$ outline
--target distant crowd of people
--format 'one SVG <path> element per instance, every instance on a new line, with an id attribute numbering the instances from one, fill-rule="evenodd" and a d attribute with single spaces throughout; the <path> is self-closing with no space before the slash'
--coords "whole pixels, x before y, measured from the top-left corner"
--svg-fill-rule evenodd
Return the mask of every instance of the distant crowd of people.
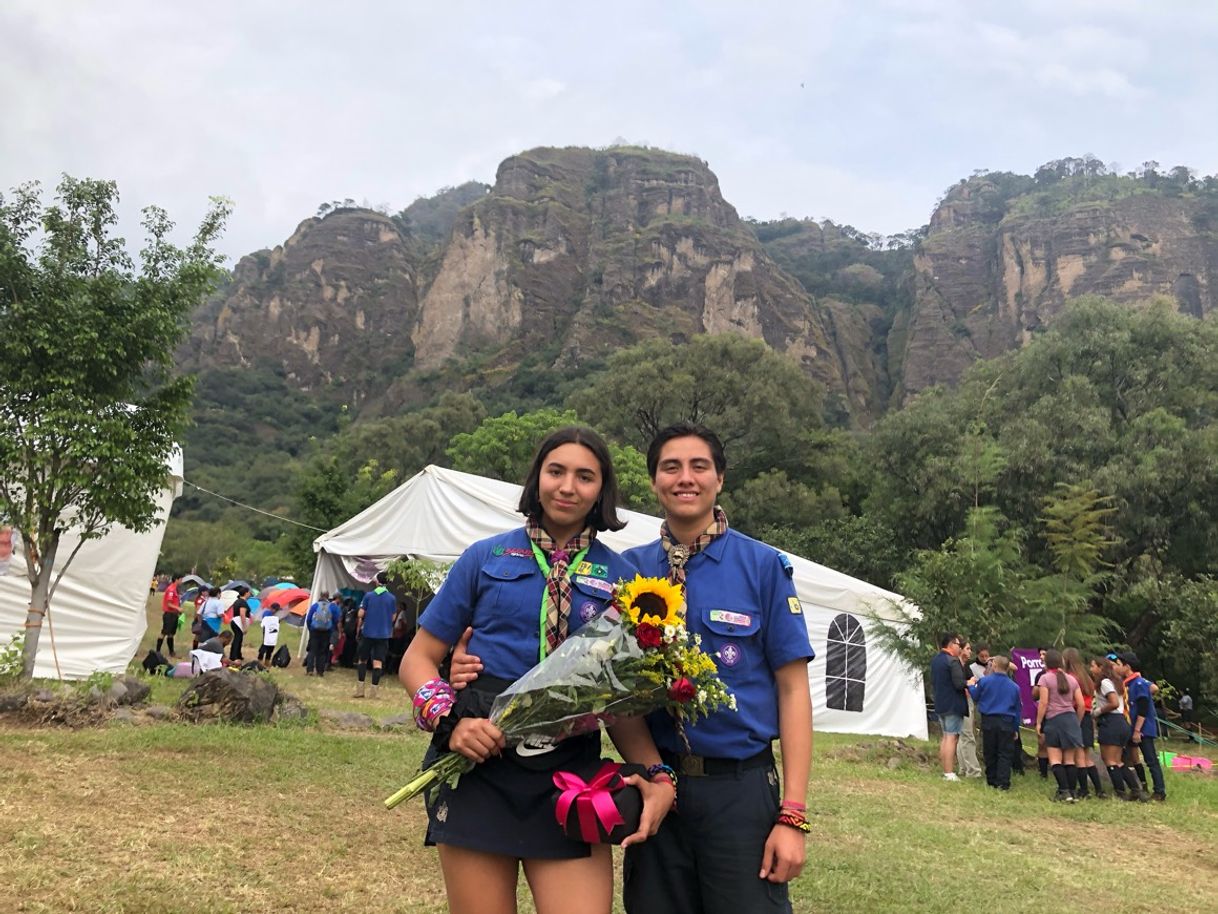
<path id="1" fill-rule="evenodd" d="M 1141 675 L 1139 658 L 1132 652 L 1110 653 L 1085 663 L 1078 649 L 1040 649 L 1041 665 L 1032 682 L 1039 776 L 1056 781 L 1053 800 L 1072 803 L 1091 797 L 1108 798 L 1093 751 L 1096 744 L 1114 796 L 1131 801 L 1166 800 L 1166 788 L 1156 743 L 1160 729 L 1153 698 L 1158 686 Z M 984 776 L 989 787 L 1008 791 L 1012 773 L 1024 773 L 1021 728 L 1023 702 L 1010 659 L 980 646 L 974 659 L 971 644 L 958 633 L 948 632 L 939 637 L 939 652 L 930 665 L 934 706 L 941 725 L 940 760 L 945 781 Z M 974 726 L 980 728 L 983 763 L 979 764 Z M 1192 698 L 1186 704 L 1191 715 Z"/>
<path id="2" fill-rule="evenodd" d="M 308 637 L 304 662 L 307 675 L 320 677 L 337 664 L 357 669 L 356 697 L 376 697 L 387 662 L 400 660 L 413 629 L 387 585 L 387 577 L 383 572 L 378 575 L 373 589 L 364 595 L 360 603 L 337 592 L 323 592 L 306 612 L 304 622 Z M 225 607 L 219 587 L 199 588 L 190 625 L 192 637 L 189 661 L 191 675 L 222 667 L 245 664 L 243 650 L 246 634 L 255 621 L 262 631 L 256 661 L 260 666 L 269 667 L 277 650 L 284 606 L 271 601 L 256 620 L 249 604 L 250 588 L 239 584 L 235 601 Z M 162 628 L 154 649 L 157 656 L 167 647 L 170 668 L 178 657 L 175 638 L 184 627 L 181 575 L 172 574 L 162 596 Z M 369 666 L 373 674 L 370 688 L 366 684 Z"/>

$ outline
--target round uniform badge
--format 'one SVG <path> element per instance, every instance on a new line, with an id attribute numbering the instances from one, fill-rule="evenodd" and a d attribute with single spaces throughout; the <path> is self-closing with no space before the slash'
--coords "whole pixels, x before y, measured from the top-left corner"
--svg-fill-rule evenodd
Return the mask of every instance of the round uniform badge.
<path id="1" fill-rule="evenodd" d="M 728 667 L 734 667 L 740 660 L 742 656 L 742 652 L 738 645 L 733 642 L 727 642 L 719 649 L 719 657 Z"/>
<path id="2" fill-rule="evenodd" d="M 579 613 L 580 618 L 583 622 L 587 622 L 594 618 L 600 608 L 595 602 L 587 601 L 582 604 Z"/>

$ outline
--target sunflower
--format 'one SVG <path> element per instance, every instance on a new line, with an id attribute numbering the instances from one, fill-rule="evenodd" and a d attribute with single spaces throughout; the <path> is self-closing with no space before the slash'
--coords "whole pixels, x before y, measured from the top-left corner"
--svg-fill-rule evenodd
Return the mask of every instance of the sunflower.
<path id="1" fill-rule="evenodd" d="M 683 623 L 684 601 L 680 586 L 669 583 L 665 578 L 635 576 L 634 580 L 622 586 L 619 596 L 621 609 L 636 625 L 644 622 L 660 627 L 677 625 Z"/>

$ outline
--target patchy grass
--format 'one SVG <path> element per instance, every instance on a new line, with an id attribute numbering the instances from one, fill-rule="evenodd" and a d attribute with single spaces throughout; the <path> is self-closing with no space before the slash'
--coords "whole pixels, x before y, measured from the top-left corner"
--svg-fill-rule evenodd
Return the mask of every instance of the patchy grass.
<path id="1" fill-rule="evenodd" d="M 243 727 L 160 723 L 92 728 L 0 728 L 0 844 L 6 848 L 0 890 L 8 911 L 25 912 L 233 912 L 443 912 L 446 907 L 436 853 L 421 844 L 425 821 L 421 803 L 414 800 L 389 814 L 380 803 L 416 770 L 427 742 L 418 732 L 339 732 L 307 724 Z M 917 755 L 935 748 L 913 740 L 895 753 L 875 738 L 820 734 L 809 789 L 814 828 L 804 875 L 792 885 L 795 912 L 965 910 L 979 905 L 996 912 L 1037 910 L 1218 911 L 1218 778 L 1168 773 L 1169 803 L 1140 805 L 1096 801 L 1070 806 L 1049 803 L 1050 789 L 1032 772 L 1001 796 L 976 781 L 946 784 Z M 379 703 L 350 699 L 350 670 L 316 682 L 294 668 L 273 675 L 309 705 L 366 711 L 380 718 L 406 707 L 401 688 L 389 681 Z M 158 681 L 154 700 L 171 705 L 182 682 Z M 533 911 L 522 884 L 520 911 Z"/>

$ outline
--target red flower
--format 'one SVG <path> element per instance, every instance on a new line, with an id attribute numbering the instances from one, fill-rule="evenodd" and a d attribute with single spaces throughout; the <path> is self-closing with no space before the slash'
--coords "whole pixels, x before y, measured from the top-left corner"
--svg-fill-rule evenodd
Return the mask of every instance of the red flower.
<path id="1" fill-rule="evenodd" d="M 645 649 L 657 648 L 663 643 L 663 635 L 660 628 L 650 623 L 639 623 L 636 629 L 636 638 L 639 645 Z"/>
<path id="2" fill-rule="evenodd" d="M 668 695 L 670 699 L 683 703 L 687 702 L 694 698 L 696 694 L 696 687 L 688 678 L 682 677 L 674 682 L 668 689 Z"/>

